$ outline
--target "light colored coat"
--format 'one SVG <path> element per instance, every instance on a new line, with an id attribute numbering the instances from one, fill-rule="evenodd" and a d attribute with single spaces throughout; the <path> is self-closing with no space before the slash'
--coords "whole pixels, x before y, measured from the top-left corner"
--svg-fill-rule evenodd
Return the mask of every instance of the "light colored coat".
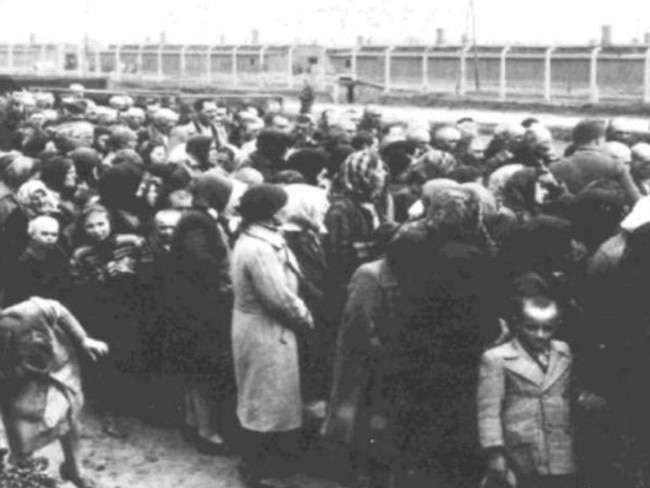
<path id="1" fill-rule="evenodd" d="M 551 342 L 549 370 L 545 374 L 516 338 L 502 345 L 485 352 L 481 360 L 478 393 L 478 422 L 480 443 L 483 448 L 504 447 L 516 471 L 523 474 L 556 475 L 570 474 L 575 471 L 569 401 L 572 355 L 568 344 L 555 340 Z"/>
<path id="2" fill-rule="evenodd" d="M 302 405 L 297 342 L 293 329 L 311 328 L 312 318 L 305 304 L 298 296 L 300 270 L 296 261 L 280 233 L 269 228 L 253 224 L 240 237 L 235 246 L 232 258 L 232 279 L 235 300 L 232 331 L 234 363 L 237 388 L 237 413 L 242 426 L 249 430 L 260 432 L 281 432 L 299 428 L 302 424 Z"/>

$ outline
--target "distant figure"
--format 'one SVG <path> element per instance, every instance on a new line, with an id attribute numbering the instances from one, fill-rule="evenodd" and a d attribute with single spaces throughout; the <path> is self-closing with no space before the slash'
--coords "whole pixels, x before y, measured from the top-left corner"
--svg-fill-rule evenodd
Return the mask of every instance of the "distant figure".
<path id="1" fill-rule="evenodd" d="M 315 93 L 314 89 L 306 78 L 303 82 L 303 86 L 301 90 L 299 95 L 299 99 L 301 104 L 300 110 L 300 114 L 307 114 L 311 113 L 314 101 L 315 101 Z"/>

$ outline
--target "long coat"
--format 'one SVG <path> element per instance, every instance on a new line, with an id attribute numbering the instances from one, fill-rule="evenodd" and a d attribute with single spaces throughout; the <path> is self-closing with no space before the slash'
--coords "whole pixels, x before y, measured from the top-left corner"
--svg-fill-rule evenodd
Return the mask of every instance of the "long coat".
<path id="1" fill-rule="evenodd" d="M 560 341 L 552 341 L 548 371 L 544 372 L 523 348 L 516 338 L 504 344 L 489 350 L 482 357 L 477 398 L 478 404 L 478 422 L 480 443 L 483 448 L 503 447 L 514 464 L 513 469 L 524 474 L 557 475 L 571 474 L 575 471 L 569 402 L 572 355 L 568 345 Z"/>
<path id="2" fill-rule="evenodd" d="M 388 357 L 383 339 L 386 329 L 394 328 L 397 322 L 395 301 L 398 290 L 398 285 L 385 260 L 379 260 L 361 266 L 354 275 L 349 288 L 350 292 L 338 337 L 334 368 L 334 378 L 327 417 L 323 426 L 323 433 L 328 439 L 345 443 L 356 444 L 367 441 L 369 436 L 373 436 L 373 432 L 369 431 L 371 419 L 383 418 L 382 424 L 387 421 L 388 411 L 386 401 L 382 397 L 382 374 L 388 365 Z"/>
<path id="3" fill-rule="evenodd" d="M 215 220 L 205 211 L 195 209 L 185 213 L 177 225 L 171 247 L 169 285 L 165 295 L 171 320 L 169 331 L 164 347 L 168 368 L 177 372 L 216 375 L 223 379 L 230 377 L 229 341 L 232 301 L 230 275 L 230 252 L 225 234 Z"/>
<path id="4" fill-rule="evenodd" d="M 237 388 L 237 413 L 243 428 L 258 432 L 281 432 L 299 428 L 302 424 L 302 404 L 297 343 L 295 332 L 308 329 L 312 323 L 311 315 L 299 294 L 300 270 L 295 258 L 288 248 L 282 236 L 275 230 L 259 225 L 251 225 L 241 235 L 235 246 L 232 259 L 232 275 L 234 296 L 235 300 L 232 331 L 233 355 Z"/>

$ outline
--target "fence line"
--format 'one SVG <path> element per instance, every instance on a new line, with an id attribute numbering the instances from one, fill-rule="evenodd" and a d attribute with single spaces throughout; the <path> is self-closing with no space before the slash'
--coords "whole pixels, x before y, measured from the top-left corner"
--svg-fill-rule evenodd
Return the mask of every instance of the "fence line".
<path id="1" fill-rule="evenodd" d="M 478 95 L 499 100 L 538 98 L 546 102 L 567 99 L 596 103 L 604 99 L 612 99 L 650 103 L 650 46 L 382 46 L 355 46 L 347 48 L 329 48 L 321 46 L 259 45 L 167 45 L 134 44 L 112 45 L 105 49 L 93 49 L 79 45 L 35 44 L 0 44 L 0 71 L 10 74 L 107 75 L 118 81 L 136 80 L 185 84 L 218 84 L 225 87 L 236 86 L 263 88 L 299 88 L 301 79 L 306 77 L 320 90 L 331 90 L 340 77 L 367 82 L 387 94 L 400 90 L 454 94 L 461 97 Z"/>

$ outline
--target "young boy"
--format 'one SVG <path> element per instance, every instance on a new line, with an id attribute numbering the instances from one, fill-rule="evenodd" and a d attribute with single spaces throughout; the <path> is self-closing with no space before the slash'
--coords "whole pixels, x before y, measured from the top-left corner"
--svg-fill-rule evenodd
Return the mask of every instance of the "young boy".
<path id="1" fill-rule="evenodd" d="M 570 418 L 570 382 L 572 355 L 568 344 L 552 339 L 558 328 L 559 318 L 558 304 L 543 296 L 521 298 L 514 322 L 515 339 L 485 352 L 481 360 L 478 390 L 478 425 L 481 448 L 486 449 L 488 477 L 503 486 L 513 486 L 515 477 L 517 488 L 573 487 L 575 466 Z"/>

